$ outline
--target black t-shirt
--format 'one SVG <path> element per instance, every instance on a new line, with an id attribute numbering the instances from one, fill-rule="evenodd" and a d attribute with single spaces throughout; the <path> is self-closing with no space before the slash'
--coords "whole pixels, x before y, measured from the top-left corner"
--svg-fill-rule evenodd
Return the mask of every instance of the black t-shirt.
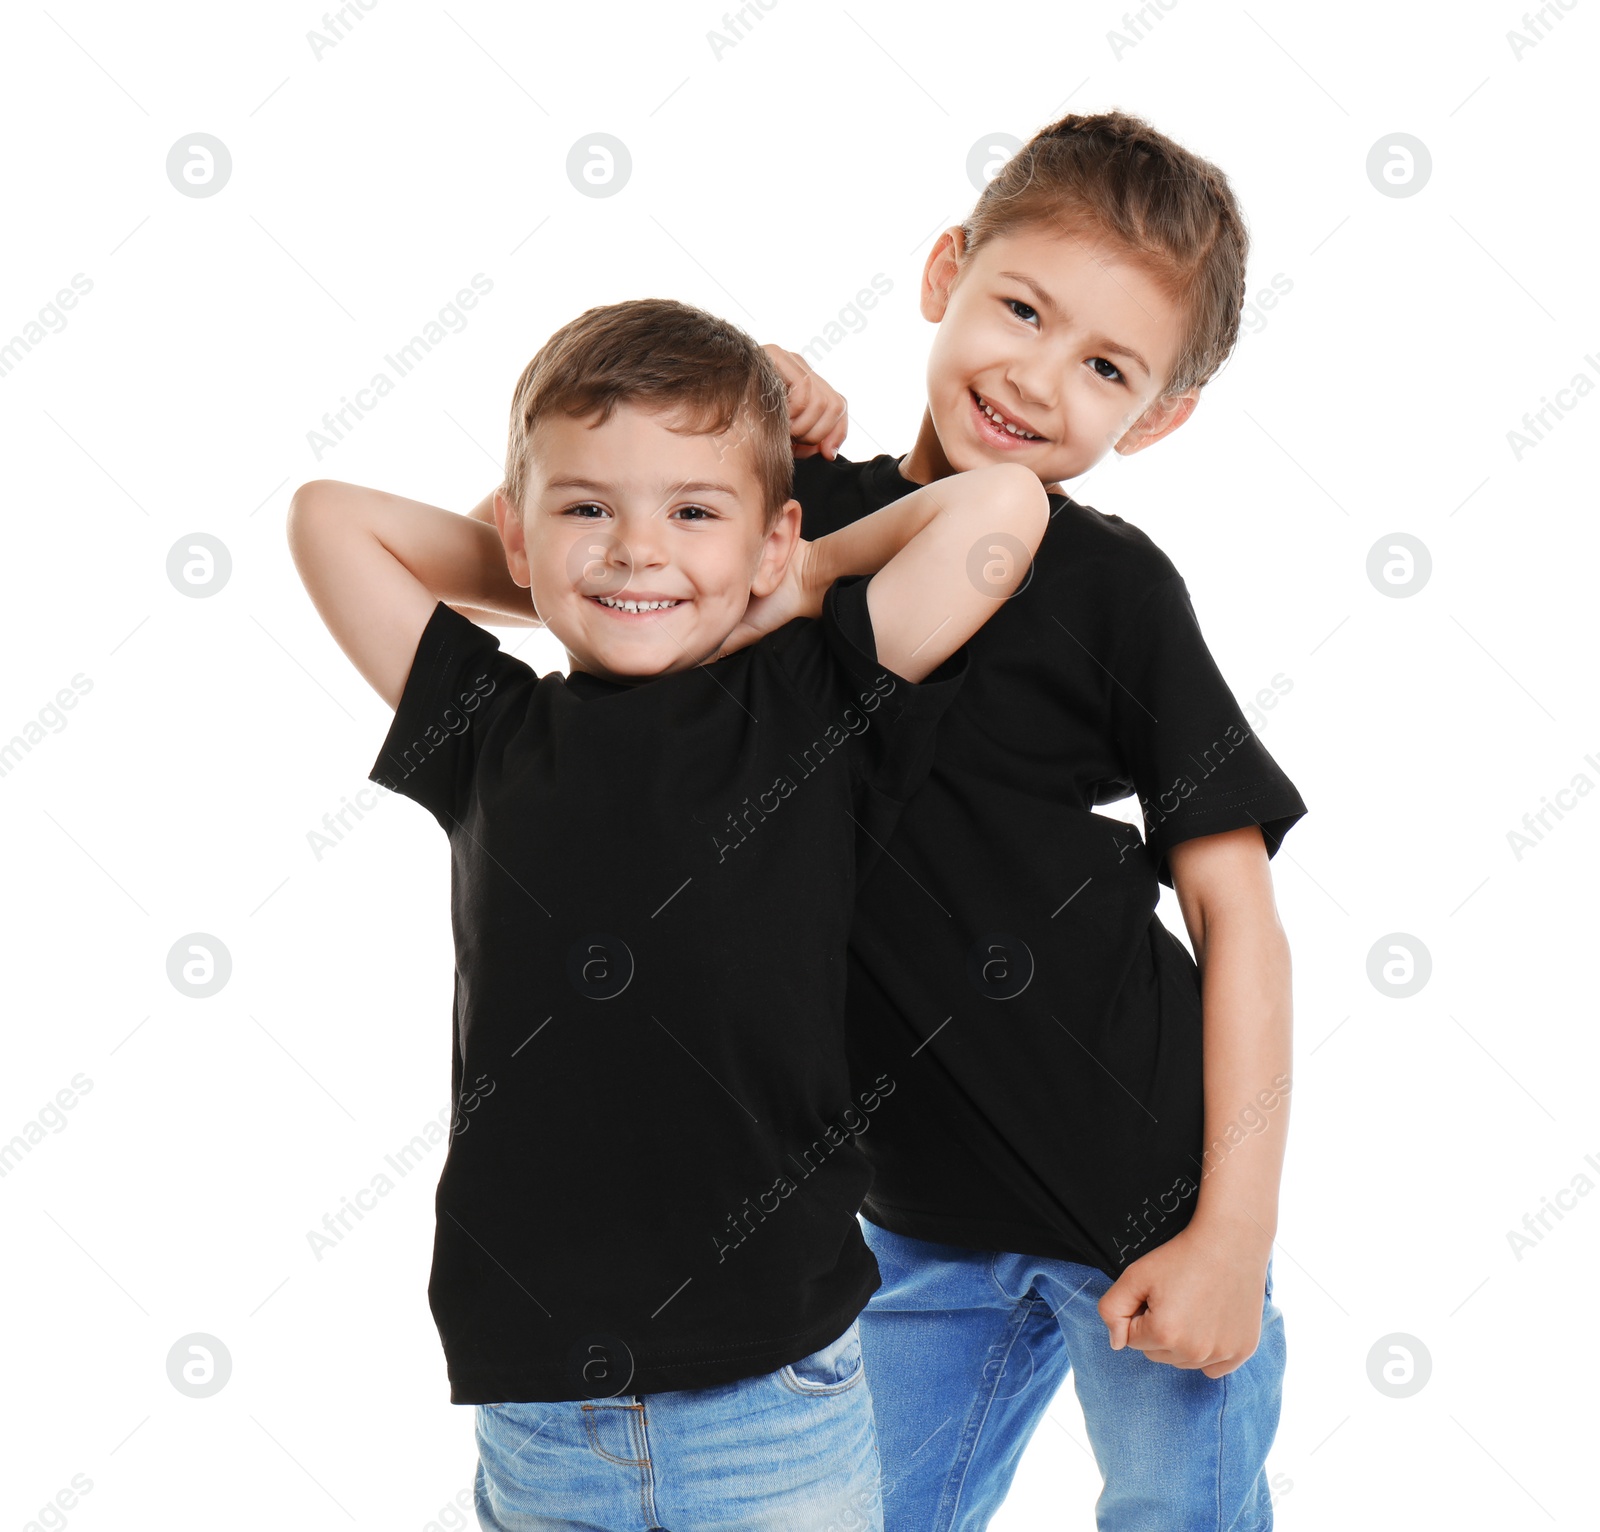
<path id="1" fill-rule="evenodd" d="M 858 1145 L 896 1086 L 849 1079 L 843 1045 L 845 957 L 854 889 L 928 765 L 935 722 L 962 682 L 964 649 L 915 686 L 879 664 L 861 575 L 830 588 L 821 620 L 801 618 L 717 662 L 638 684 L 534 670 L 500 650 L 497 638 L 439 603 L 423 632 L 394 720 L 370 777 L 426 807 L 450 836 L 455 962 L 452 1137 L 438 1186 L 430 1304 L 445 1350 L 453 1403 L 549 1401 L 709 1386 L 771 1371 L 821 1347 L 848 1327 L 880 1280 L 855 1216 L 870 1175 Z"/>
<path id="2" fill-rule="evenodd" d="M 1147 535 L 1119 519 L 1052 494 L 1051 518 L 1028 579 L 969 641 L 970 672 L 939 728 L 932 766 L 859 894 L 850 945 L 848 1002 L 852 1075 L 860 1081 L 887 1075 L 898 1083 L 863 1144 L 875 1175 L 862 1212 L 890 1231 L 937 1242 L 1066 1258 L 1115 1273 L 1181 1229 L 1193 1211 L 1201 1168 L 1203 1118 L 1200 985 L 1194 959 L 1154 913 L 1171 846 L 1190 838 L 1259 824 L 1269 855 L 1306 809 L 1298 792 L 1249 727 L 1203 640 L 1183 580 Z M 889 454 L 865 462 L 809 457 L 795 463 L 804 537 L 816 539 L 916 489 Z M 1138 793 L 1148 836 L 1095 807 Z"/>

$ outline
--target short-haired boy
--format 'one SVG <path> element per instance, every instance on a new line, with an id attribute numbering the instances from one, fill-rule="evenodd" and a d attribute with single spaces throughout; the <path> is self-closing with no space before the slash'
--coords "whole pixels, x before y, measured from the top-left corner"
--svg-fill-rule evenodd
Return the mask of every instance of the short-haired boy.
<path id="1" fill-rule="evenodd" d="M 859 1146 L 898 1080 L 848 1081 L 843 1040 L 845 953 L 853 891 L 927 767 L 935 724 L 961 684 L 965 641 L 1017 586 L 1047 521 L 1044 489 L 1027 471 L 1000 464 L 929 489 L 812 546 L 798 541 L 783 385 L 767 357 L 732 324 L 663 299 L 590 310 L 555 334 L 518 381 L 496 528 L 377 492 L 315 482 L 296 492 L 288 532 L 299 571 L 330 632 L 396 714 L 371 777 L 427 807 L 450 837 L 456 968 L 452 1085 L 458 1116 L 439 1186 L 430 1297 L 456 1403 L 477 1405 L 477 1512 L 484 1528 L 648 1527 L 781 1530 L 880 1527 L 877 1450 L 854 1320 L 879 1280 L 855 1215 L 869 1178 Z M 539 675 L 447 604 L 484 591 L 503 601 L 520 586 L 567 651 L 571 672 Z"/>

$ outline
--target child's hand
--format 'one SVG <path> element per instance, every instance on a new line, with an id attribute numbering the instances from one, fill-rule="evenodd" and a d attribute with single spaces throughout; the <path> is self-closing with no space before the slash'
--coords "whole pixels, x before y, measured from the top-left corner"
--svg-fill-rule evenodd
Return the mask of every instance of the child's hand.
<path id="1" fill-rule="evenodd" d="M 820 617 L 820 605 L 810 580 L 812 543 L 798 538 L 782 581 L 777 588 L 765 596 L 752 598 L 741 620 L 712 659 L 719 659 L 744 647 L 800 616 Z"/>
<path id="2" fill-rule="evenodd" d="M 1260 1240 L 1192 1223 L 1172 1239 L 1130 1265 L 1099 1301 L 1098 1310 L 1109 1331 L 1113 1351 L 1128 1346 L 1141 1350 L 1149 1360 L 1203 1372 L 1208 1378 L 1220 1378 L 1245 1363 L 1259 1344 L 1267 1259 Z"/>
<path id="3" fill-rule="evenodd" d="M 819 451 L 829 459 L 835 457 L 848 432 L 847 401 L 818 375 L 800 355 L 768 344 L 765 349 L 787 386 L 791 437 L 795 458 L 809 457 Z"/>

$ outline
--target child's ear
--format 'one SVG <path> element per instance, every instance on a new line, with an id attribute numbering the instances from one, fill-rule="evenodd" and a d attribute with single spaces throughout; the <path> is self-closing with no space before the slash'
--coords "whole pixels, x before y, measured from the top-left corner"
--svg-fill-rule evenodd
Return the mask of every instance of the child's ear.
<path id="1" fill-rule="evenodd" d="M 799 542 L 803 508 L 797 499 L 789 499 L 784 505 L 774 526 L 764 539 L 760 560 L 751 582 L 751 594 L 757 597 L 768 595 L 780 585 Z"/>
<path id="2" fill-rule="evenodd" d="M 941 322 L 948 304 L 950 287 L 959 271 L 959 263 L 965 247 L 965 232 L 961 225 L 955 225 L 941 233 L 927 259 L 922 276 L 919 299 L 920 311 L 926 320 L 936 323 Z"/>
<path id="3" fill-rule="evenodd" d="M 496 490 L 494 498 L 495 521 L 505 552 L 508 569 L 515 583 L 524 588 L 531 587 L 531 575 L 522 520 L 502 491 Z"/>
<path id="4" fill-rule="evenodd" d="M 1114 444 L 1114 450 L 1121 455 L 1131 455 L 1155 443 L 1174 431 L 1191 416 L 1198 402 L 1199 389 L 1190 389 L 1178 395 L 1163 397 L 1153 402 Z"/>

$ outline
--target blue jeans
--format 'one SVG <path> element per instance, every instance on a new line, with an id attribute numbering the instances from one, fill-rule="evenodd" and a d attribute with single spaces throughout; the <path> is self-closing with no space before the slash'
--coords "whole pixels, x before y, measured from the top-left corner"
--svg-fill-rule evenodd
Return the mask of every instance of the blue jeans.
<path id="1" fill-rule="evenodd" d="M 1096 1507 L 1100 1532 L 1265 1532 L 1272 1527 L 1271 1493 L 1264 1465 L 1279 1419 L 1285 1348 L 1282 1316 L 1273 1303 L 1268 1272 L 1260 1345 L 1248 1362 L 1220 1379 L 1150 1361 L 1135 1349 L 1114 1352 L 1096 1306 L 1112 1281 L 1098 1269 L 1061 1260 L 930 1243 L 891 1233 L 861 1219 L 883 1279 L 858 1323 L 875 1405 L 886 1532 L 981 1532 L 1004 1498 L 1024 1448 L 1070 1369 L 1104 1486 Z"/>
<path id="2" fill-rule="evenodd" d="M 777 1371 L 709 1388 L 549 1403 L 505 1403 L 475 1406 L 479 1461 L 474 1484 L 477 1519 L 485 1532 L 876 1532 L 883 1530 L 878 1457 L 872 1403 L 862 1359 L 858 1319 L 832 1344 Z"/>

